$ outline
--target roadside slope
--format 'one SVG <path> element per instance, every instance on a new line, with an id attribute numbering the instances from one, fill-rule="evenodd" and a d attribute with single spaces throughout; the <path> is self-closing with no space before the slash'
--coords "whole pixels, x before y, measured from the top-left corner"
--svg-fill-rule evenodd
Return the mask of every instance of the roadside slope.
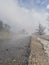
<path id="1" fill-rule="evenodd" d="M 29 64 L 27 65 L 49 65 L 49 59 L 46 53 L 45 52 L 43 45 L 44 44 L 41 44 L 39 40 L 38 40 L 36 36 L 33 36 L 31 42 L 31 46 L 30 47 L 31 51 L 28 62 Z"/>

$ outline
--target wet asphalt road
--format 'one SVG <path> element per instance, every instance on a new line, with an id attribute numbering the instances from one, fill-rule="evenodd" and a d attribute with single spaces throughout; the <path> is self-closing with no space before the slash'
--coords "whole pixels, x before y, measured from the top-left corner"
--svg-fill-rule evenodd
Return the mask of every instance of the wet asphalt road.
<path id="1" fill-rule="evenodd" d="M 17 65 L 19 64 L 22 65 L 20 62 L 22 61 L 24 65 L 27 64 L 28 64 L 28 59 L 30 51 L 30 47 L 31 37 L 30 35 L 18 35 L 20 36 L 15 37 L 17 36 L 12 36 L 11 39 L 7 39 L 3 40 L 1 38 L 0 43 L 0 61 L 2 60 L 2 62 L 0 62 L 0 64 L 0 65 L 4 65 L 7 64 L 8 65 L 8 62 L 6 62 L 5 63 L 6 59 L 11 59 L 9 60 L 13 59 L 14 61 L 14 59 L 18 59 L 18 63 L 17 61 L 18 64 Z M 9 62 L 10 62 L 11 61 L 9 61 Z M 15 64 L 14 63 L 14 65 L 15 65 Z M 4 62 L 3 62 L 3 61 L 4 61 Z"/>

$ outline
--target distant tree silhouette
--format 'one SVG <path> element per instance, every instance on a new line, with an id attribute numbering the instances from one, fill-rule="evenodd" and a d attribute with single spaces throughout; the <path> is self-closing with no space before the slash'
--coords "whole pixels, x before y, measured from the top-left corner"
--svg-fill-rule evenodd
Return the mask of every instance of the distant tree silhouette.
<path id="1" fill-rule="evenodd" d="M 0 31 L 9 31 L 11 27 L 7 24 L 4 24 L 3 21 L 0 20 Z"/>
<path id="2" fill-rule="evenodd" d="M 3 23 L 0 19 L 0 31 L 3 30 Z"/>
<path id="3" fill-rule="evenodd" d="M 41 24 L 39 22 L 39 24 L 35 32 L 35 34 L 42 35 L 46 34 L 45 33 L 45 27 Z"/>

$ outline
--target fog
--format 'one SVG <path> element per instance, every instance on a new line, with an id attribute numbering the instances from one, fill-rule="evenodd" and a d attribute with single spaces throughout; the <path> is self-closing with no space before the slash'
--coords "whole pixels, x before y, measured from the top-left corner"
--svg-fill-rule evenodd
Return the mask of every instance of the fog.
<path id="1" fill-rule="evenodd" d="M 32 65 L 32 61 L 33 59 L 33 64 L 36 65 L 34 64 L 38 64 L 38 59 L 40 64 L 41 64 L 39 58 L 40 56 L 41 58 L 41 60 L 44 59 L 43 61 L 45 62 L 45 61 L 47 62 L 48 59 L 45 58 L 48 58 L 47 53 L 46 55 L 45 51 L 43 47 L 43 44 L 39 42 L 41 41 L 37 39 L 40 38 L 44 40 L 44 39 L 47 40 L 46 38 L 48 38 L 49 40 L 49 35 L 45 35 L 45 33 L 49 33 L 48 31 L 49 27 L 49 3 L 48 3 L 49 1 L 47 0 L 0 0 L 0 65 L 10 65 L 8 64 L 13 65 L 28 65 L 30 62 Z M 35 57 L 38 56 L 38 58 Z M 41 54 L 40 52 L 41 50 Z M 44 64 L 46 63 L 44 63 L 42 63 Z"/>
<path id="2" fill-rule="evenodd" d="M 45 9 L 43 8 L 41 10 L 35 7 L 35 3 L 33 8 L 33 5 L 30 4 L 33 0 L 31 0 L 31 2 L 27 0 L 27 2 L 26 3 L 22 2 L 23 0 L 0 0 L 0 20 L 2 20 L 4 23 L 8 23 L 11 26 L 12 29 L 13 30 L 17 32 L 18 31 L 22 30 L 22 29 L 25 29 L 27 32 L 34 32 L 34 30 L 40 21 L 44 26 L 48 27 L 48 21 L 47 21 L 47 18 L 48 18 L 49 14 L 47 10 L 49 9 L 48 3 L 46 6 Z M 29 8 L 27 8 L 27 6 L 29 7 L 29 4 L 30 4 L 30 9 Z M 40 2 L 38 1 L 37 3 Z M 32 5 L 32 8 L 31 8 Z M 30 2 L 30 3 L 29 2 Z M 42 4 L 42 3 L 41 4 Z M 26 4 L 27 4 L 27 5 Z M 25 6 L 25 7 L 24 6 Z"/>

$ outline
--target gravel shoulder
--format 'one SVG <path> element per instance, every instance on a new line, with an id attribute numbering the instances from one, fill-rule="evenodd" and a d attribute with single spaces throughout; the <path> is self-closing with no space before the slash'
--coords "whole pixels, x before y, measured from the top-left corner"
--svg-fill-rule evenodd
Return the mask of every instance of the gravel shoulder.
<path id="1" fill-rule="evenodd" d="M 28 65 L 49 65 L 49 58 L 47 54 L 46 52 L 45 54 L 45 50 L 43 44 L 38 40 L 36 36 L 32 36 L 31 44 L 30 47 L 31 51 L 28 62 Z"/>

